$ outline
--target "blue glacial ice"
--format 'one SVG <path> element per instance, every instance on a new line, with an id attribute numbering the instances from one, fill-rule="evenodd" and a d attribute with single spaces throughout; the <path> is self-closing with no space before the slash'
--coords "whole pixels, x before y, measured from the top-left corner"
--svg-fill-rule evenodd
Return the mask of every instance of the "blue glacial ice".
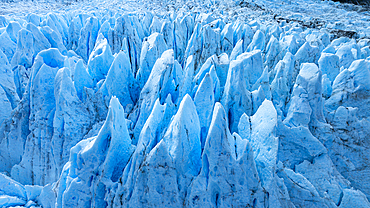
<path id="1" fill-rule="evenodd" d="M 275 0 L 237 1 L 152 2 L 123 1 L 128 5 L 95 0 L 91 2 L 78 2 L 65 6 L 68 10 L 11 13 L 0 15 L 0 207 L 216 207 L 338 207 L 342 208 L 369 207 L 370 191 L 370 112 L 370 33 L 362 13 L 347 10 L 338 3 L 323 1 L 297 1 L 295 7 L 284 6 Z M 325 22 L 314 18 L 308 13 L 316 14 L 312 8 L 319 8 L 323 16 L 328 17 L 323 8 L 330 9 L 343 23 L 326 18 Z M 356 31 L 353 37 L 339 31 Z M 16 4 L 21 11 L 22 6 L 15 2 L 2 4 Z"/>

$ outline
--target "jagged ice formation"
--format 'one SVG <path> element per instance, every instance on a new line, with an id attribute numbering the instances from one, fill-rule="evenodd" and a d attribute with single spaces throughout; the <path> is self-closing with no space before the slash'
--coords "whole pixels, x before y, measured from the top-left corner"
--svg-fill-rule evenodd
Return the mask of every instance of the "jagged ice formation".
<path id="1" fill-rule="evenodd" d="M 254 19 L 249 21 L 211 11 L 203 12 L 189 9 L 158 13 L 147 10 L 92 10 L 84 12 L 80 10 L 67 12 L 31 13 L 25 16 L 8 15 L 0 16 L 0 207 L 243 207 L 370 207 L 370 40 L 364 37 L 360 40 L 344 37 L 336 38 L 326 30 L 305 27 L 295 22 Z M 201 4 L 205 8 L 213 8 L 217 5 L 226 6 L 221 0 Z M 242 7 L 246 1 L 231 1 L 228 8 L 235 9 Z"/>

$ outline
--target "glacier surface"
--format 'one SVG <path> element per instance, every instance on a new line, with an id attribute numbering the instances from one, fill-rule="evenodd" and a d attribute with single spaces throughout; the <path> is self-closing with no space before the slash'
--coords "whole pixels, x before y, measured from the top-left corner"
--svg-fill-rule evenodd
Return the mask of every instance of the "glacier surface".
<path id="1" fill-rule="evenodd" d="M 368 12 L 356 11 L 358 7 L 326 1 L 301 0 L 284 4 L 280 0 L 232 1 L 94 1 L 85 2 L 46 2 L 2 2 L 0 9 L 4 8 L 0 16 L 0 207 L 263 207 L 338 207 L 343 208 L 370 207 L 370 36 Z"/>

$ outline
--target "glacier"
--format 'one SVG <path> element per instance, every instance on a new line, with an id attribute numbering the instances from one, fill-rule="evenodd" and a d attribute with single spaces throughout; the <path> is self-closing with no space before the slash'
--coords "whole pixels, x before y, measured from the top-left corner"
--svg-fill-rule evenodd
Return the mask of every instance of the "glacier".
<path id="1" fill-rule="evenodd" d="M 13 2 L 0 2 L 0 207 L 54 208 L 73 207 L 294 207 L 342 208 L 370 207 L 370 35 L 368 13 L 357 6 L 329 1 L 302 0 L 284 3 L 280 0 L 186 1 L 128 1 L 34 2 L 17 0 Z"/>

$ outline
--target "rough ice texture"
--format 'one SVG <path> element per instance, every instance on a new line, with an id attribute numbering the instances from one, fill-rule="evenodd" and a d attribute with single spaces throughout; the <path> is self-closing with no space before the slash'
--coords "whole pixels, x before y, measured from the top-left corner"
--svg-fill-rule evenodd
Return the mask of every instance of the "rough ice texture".
<path id="1" fill-rule="evenodd" d="M 81 10 L 32 14 L 21 16 L 0 15 L 0 207 L 255 207 L 370 207 L 370 145 L 369 138 L 370 77 L 369 62 L 370 48 L 369 32 L 363 29 L 356 34 L 363 38 L 357 40 L 346 37 L 334 38 L 329 32 L 338 29 L 345 31 L 347 25 L 358 25 L 359 18 L 348 24 L 324 22 L 324 29 L 306 28 L 320 23 L 304 17 L 309 14 L 296 7 L 303 15 L 293 11 L 286 22 L 276 15 L 275 20 L 256 19 L 245 14 L 246 9 L 272 7 L 272 11 L 282 6 L 277 2 L 258 0 L 254 2 L 231 1 L 187 2 L 178 8 L 179 2 L 159 4 L 142 10 L 122 4 L 97 12 L 106 2 L 101 2 L 85 12 Z M 305 11 L 312 11 L 311 0 L 295 2 L 301 6 L 305 2 Z M 164 13 L 151 8 L 169 6 Z M 325 2 L 320 2 L 333 9 L 337 7 Z M 76 5 L 94 4 L 88 1 Z M 308 21 L 303 28 L 299 24 Z"/>
<path id="2" fill-rule="evenodd" d="M 188 198 L 187 202 L 190 207 L 195 207 L 210 206 L 214 207 L 235 206 L 252 206 L 260 203 L 262 193 L 258 175 L 253 157 L 253 152 L 251 147 L 249 141 L 240 139 L 239 135 L 232 136 L 228 128 L 225 111 L 220 103 L 216 103 L 213 110 L 213 114 L 202 157 L 202 167 L 201 171 L 189 188 Z M 230 176 L 225 179 L 224 175 Z"/>
<path id="3" fill-rule="evenodd" d="M 107 118 L 100 130 L 97 136 L 80 141 L 77 145 L 72 148 L 69 160 L 64 167 L 58 185 L 62 190 L 58 195 L 56 207 L 62 207 L 71 206 L 75 207 L 94 206 L 99 207 L 106 206 L 107 202 L 103 200 L 106 188 L 110 188 L 114 182 L 117 182 L 134 150 L 134 146 L 131 143 L 124 115 L 124 110 L 117 97 L 112 97 L 109 107 Z"/>

